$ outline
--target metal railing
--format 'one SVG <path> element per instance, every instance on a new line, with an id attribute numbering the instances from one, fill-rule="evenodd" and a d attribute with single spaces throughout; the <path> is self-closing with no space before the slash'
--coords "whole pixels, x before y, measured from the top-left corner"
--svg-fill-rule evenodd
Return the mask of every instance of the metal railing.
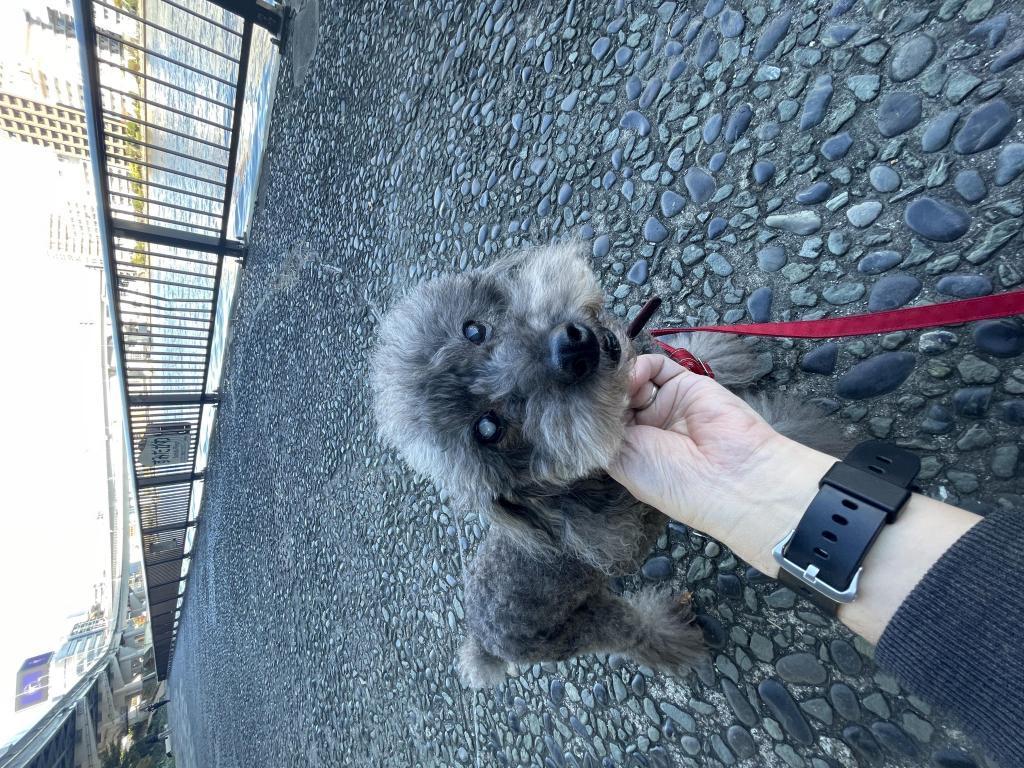
<path id="1" fill-rule="evenodd" d="M 254 0 L 74 0 L 91 162 L 95 179 L 99 229 L 119 380 L 126 409 L 126 439 L 131 447 L 132 478 L 139 519 L 156 667 L 160 680 L 168 676 L 184 597 L 195 517 L 192 511 L 202 473 L 196 469 L 204 423 L 218 399 L 211 386 L 211 357 L 225 258 L 244 258 L 244 244 L 227 236 L 254 23 L 281 34 L 283 14 Z"/>

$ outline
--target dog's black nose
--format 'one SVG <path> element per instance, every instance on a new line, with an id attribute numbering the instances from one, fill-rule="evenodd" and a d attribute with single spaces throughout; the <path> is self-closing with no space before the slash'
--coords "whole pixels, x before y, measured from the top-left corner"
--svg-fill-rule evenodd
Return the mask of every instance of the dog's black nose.
<path id="1" fill-rule="evenodd" d="M 550 364 L 562 380 L 570 384 L 582 382 L 597 370 L 600 360 L 600 346 L 595 333 L 588 327 L 580 323 L 570 322 L 556 327 L 549 336 Z"/>

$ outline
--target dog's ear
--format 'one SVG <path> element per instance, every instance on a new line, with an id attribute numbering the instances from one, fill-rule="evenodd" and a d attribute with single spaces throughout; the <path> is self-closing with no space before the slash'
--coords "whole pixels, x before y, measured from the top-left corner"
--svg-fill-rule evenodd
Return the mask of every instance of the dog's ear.
<path id="1" fill-rule="evenodd" d="M 544 536 L 553 543 L 555 539 L 555 533 L 549 520 L 538 510 L 532 507 L 527 503 L 521 503 L 511 500 L 505 496 L 498 496 L 494 501 L 495 505 L 507 515 L 527 525 Z"/>
<path id="2" fill-rule="evenodd" d="M 496 261 L 486 266 L 480 271 L 485 275 L 492 278 L 496 278 L 512 276 L 520 270 L 528 258 L 530 251 L 527 249 L 522 249 L 508 255 L 503 256 Z"/>
<path id="3" fill-rule="evenodd" d="M 553 511 L 547 508 L 541 503 L 532 503 L 530 499 L 510 498 L 504 494 L 489 499 L 489 517 L 493 526 L 497 527 L 503 535 L 511 539 L 519 549 L 535 557 L 542 558 L 549 557 L 561 548 L 561 520 L 553 516 Z"/>

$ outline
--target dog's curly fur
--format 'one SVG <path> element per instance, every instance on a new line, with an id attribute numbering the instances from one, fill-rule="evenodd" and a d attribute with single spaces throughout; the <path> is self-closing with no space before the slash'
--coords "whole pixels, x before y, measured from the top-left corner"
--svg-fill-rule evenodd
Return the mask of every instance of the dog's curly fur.
<path id="1" fill-rule="evenodd" d="M 504 679 L 508 665 L 561 660 L 585 653 L 619 652 L 654 667 L 671 670 L 698 660 L 705 652 L 688 605 L 657 589 L 622 598 L 608 590 L 607 576 L 634 572 L 665 526 L 664 515 L 638 502 L 602 470 L 621 448 L 630 362 L 635 353 L 618 320 L 607 311 L 600 285 L 576 246 L 556 244 L 514 255 L 484 269 L 437 278 L 420 285 L 396 305 L 383 320 L 371 367 L 376 414 L 381 434 L 409 463 L 467 508 L 481 511 L 491 524 L 466 575 L 465 605 L 469 634 L 456 661 L 463 680 L 470 686 L 494 685 Z M 604 344 L 597 372 L 579 383 L 567 384 L 554 377 L 549 361 L 549 334 L 567 321 L 614 333 L 623 353 L 618 357 Z M 745 340 L 695 333 L 678 342 L 709 363 L 721 384 L 746 387 L 769 370 Z M 821 439 L 818 415 L 801 405 L 780 407 L 773 400 L 754 397 L 750 402 L 792 437 Z M 476 421 L 485 413 L 496 414 L 503 427 L 500 442 L 486 444 L 475 438 Z M 468 342 L 463 330 L 470 321 L 486 324 L 486 339 L 480 344 Z"/>

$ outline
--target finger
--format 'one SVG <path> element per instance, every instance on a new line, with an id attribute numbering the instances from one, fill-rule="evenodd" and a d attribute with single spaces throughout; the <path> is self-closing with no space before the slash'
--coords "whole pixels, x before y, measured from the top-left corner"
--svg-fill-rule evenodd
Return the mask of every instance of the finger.
<path id="1" fill-rule="evenodd" d="M 631 400 L 649 381 L 660 387 L 666 381 L 685 370 L 669 358 L 659 354 L 645 354 L 636 358 L 632 371 L 629 389 Z"/>
<path id="2" fill-rule="evenodd" d="M 659 388 L 652 381 L 645 381 L 636 393 L 631 396 L 629 403 L 629 409 L 642 410 L 651 406 L 654 402 Z"/>

